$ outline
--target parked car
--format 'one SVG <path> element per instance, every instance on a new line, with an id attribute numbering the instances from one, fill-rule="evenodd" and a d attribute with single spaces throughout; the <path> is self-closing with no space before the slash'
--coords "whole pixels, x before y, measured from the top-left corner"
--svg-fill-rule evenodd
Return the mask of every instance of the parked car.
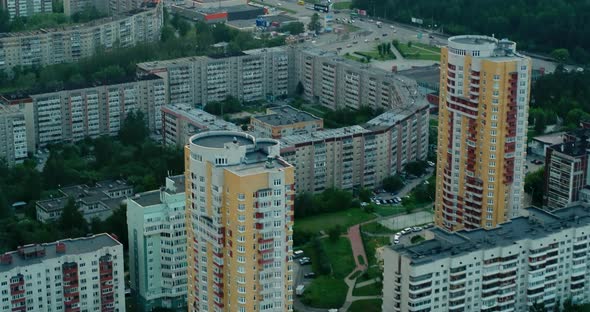
<path id="1" fill-rule="evenodd" d="M 393 243 L 397 245 L 398 244 L 401 242 L 398 240 L 394 240 Z"/>
<path id="2" fill-rule="evenodd" d="M 295 250 L 293 253 L 293 258 L 295 259 L 303 257 L 304 253 L 302 250 Z"/>
<path id="3" fill-rule="evenodd" d="M 394 236 L 394 240 L 399 240 L 399 239 L 401 236 L 397 234 L 395 235 Z"/>
<path id="4" fill-rule="evenodd" d="M 422 230 L 422 227 L 413 227 L 412 230 L 414 232 L 418 232 Z"/>
<path id="5" fill-rule="evenodd" d="M 435 166 L 435 163 L 431 161 L 427 161 L 428 166 L 433 167 Z"/>
<path id="6" fill-rule="evenodd" d="M 309 272 L 304 274 L 304 278 L 314 278 L 316 277 L 316 273 L 314 272 Z"/>
<path id="7" fill-rule="evenodd" d="M 299 260 L 299 264 L 302 265 L 307 265 L 311 264 L 311 260 L 308 258 L 309 259 L 303 258 Z"/>

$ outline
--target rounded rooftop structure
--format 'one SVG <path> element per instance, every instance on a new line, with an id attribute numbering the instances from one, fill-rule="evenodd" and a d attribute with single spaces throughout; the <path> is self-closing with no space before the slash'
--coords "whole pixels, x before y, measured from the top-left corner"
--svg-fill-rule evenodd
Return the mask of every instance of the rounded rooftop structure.
<path id="1" fill-rule="evenodd" d="M 499 40 L 493 37 L 478 35 L 463 35 L 459 36 L 450 37 L 448 40 L 449 51 L 453 54 L 462 56 L 487 57 L 491 56 L 498 47 Z"/>
<path id="2" fill-rule="evenodd" d="M 230 143 L 240 145 L 256 145 L 256 139 L 251 135 L 244 132 L 232 131 L 210 131 L 191 136 L 190 141 L 191 145 L 194 145 L 202 148 L 219 149 L 224 149 L 226 145 Z"/>

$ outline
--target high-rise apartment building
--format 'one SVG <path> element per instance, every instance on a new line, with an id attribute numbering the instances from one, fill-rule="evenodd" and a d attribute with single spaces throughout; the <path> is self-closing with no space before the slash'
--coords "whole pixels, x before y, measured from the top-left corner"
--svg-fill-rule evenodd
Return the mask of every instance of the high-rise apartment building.
<path id="1" fill-rule="evenodd" d="M 290 92 L 294 92 L 300 82 L 303 89 L 303 95 L 307 100 L 315 102 L 332 109 L 344 108 L 357 109 L 364 106 L 386 110 L 420 101 L 422 96 L 418 94 L 416 81 L 403 76 L 365 65 L 361 65 L 357 62 L 346 59 L 333 52 L 297 47 L 289 47 L 291 61 L 290 84 Z"/>
<path id="2" fill-rule="evenodd" d="M 449 38 L 448 46 L 441 49 L 441 64 L 437 177 L 436 213 L 435 220 L 437 225 L 450 230 L 481 228 L 492 228 L 508 219 L 519 215 L 523 196 L 526 149 L 526 138 L 531 65 L 530 59 L 517 53 L 515 42 L 483 36 L 459 36 Z"/>
<path id="3" fill-rule="evenodd" d="M 376 117 L 362 126 L 358 125 L 334 129 L 329 129 L 285 136 L 280 139 L 282 144 L 281 153 L 285 159 L 296 167 L 296 184 L 298 192 L 320 192 L 328 188 L 351 189 L 355 187 L 374 188 L 380 186 L 383 179 L 402 170 L 406 164 L 413 161 L 426 159 L 428 151 L 428 137 L 429 113 L 428 106 L 425 102 L 423 105 L 414 104 L 404 108 L 395 108 Z"/>
<path id="4" fill-rule="evenodd" d="M 184 104 L 174 104 L 170 105 L 162 106 L 161 110 L 163 119 L 162 124 L 162 135 L 164 144 L 182 147 L 189 143 L 189 138 L 198 133 L 206 131 L 218 130 L 239 131 L 238 126 L 217 116 L 208 113 L 200 109 L 194 108 Z"/>
<path id="5" fill-rule="evenodd" d="M 475 312 L 502 311 L 527 312 L 533 304 L 539 304 L 550 311 L 557 305 L 569 299 L 577 304 L 590 302 L 590 259 L 588 251 L 590 240 L 590 207 L 586 205 L 576 205 L 549 212 L 536 208 L 527 208 L 528 216 L 514 218 L 492 229 L 461 230 L 453 233 L 437 227 L 430 232 L 431 238 L 417 245 L 386 247 L 383 252 L 384 267 L 383 312 L 414 312 L 423 311 L 442 312 L 471 311 Z"/>
<path id="6" fill-rule="evenodd" d="M 127 114 L 132 111 L 141 111 L 144 116 L 149 130 L 161 129 L 162 123 L 161 107 L 166 104 L 166 93 L 164 80 L 154 75 L 133 78 L 121 83 L 97 86 L 93 85 L 76 89 L 69 89 L 55 92 L 25 95 L 19 94 L 5 95 L 0 98 L 4 103 L 22 106 L 25 113 L 27 132 L 27 141 L 30 151 L 34 151 L 38 148 L 50 144 L 79 141 L 87 137 L 97 137 L 101 135 L 117 135 Z"/>
<path id="7" fill-rule="evenodd" d="M 124 15 L 115 16 L 92 21 L 84 24 L 42 30 L 0 34 L 0 71 L 10 71 L 17 66 L 42 66 L 72 62 L 93 56 L 97 51 L 108 50 L 118 47 L 130 47 L 139 43 L 154 42 L 160 40 L 161 29 L 163 25 L 163 10 L 161 4 L 148 5 Z"/>
<path id="8" fill-rule="evenodd" d="M 20 111 L 18 107 L 14 106 L 9 106 L 0 104 L 0 159 L 6 160 L 7 164 L 10 166 L 23 161 L 27 156 L 27 134 L 26 130 L 25 117 L 24 113 Z"/>
<path id="9" fill-rule="evenodd" d="M 49 13 L 53 12 L 53 0 L 0 0 L 0 6 L 3 10 L 8 12 L 11 20 L 17 17 L 28 17 L 32 16 L 36 14 Z"/>
<path id="10" fill-rule="evenodd" d="M 156 74 L 165 80 L 168 88 L 169 102 L 173 104 L 182 103 L 190 105 L 205 105 L 210 102 L 221 101 L 225 100 L 228 96 L 232 96 L 241 101 L 272 100 L 276 98 L 286 96 L 288 92 L 288 73 L 289 61 L 287 52 L 281 47 L 250 50 L 233 55 L 190 57 L 171 60 L 150 62 L 138 64 L 138 70 L 140 74 Z"/>
<path id="11" fill-rule="evenodd" d="M 161 1 L 157 0 L 85 0 L 64 0 L 63 3 L 65 16 L 70 16 L 88 9 L 95 8 L 99 13 L 110 15 L 118 15 L 139 8 L 144 3 L 155 4 Z"/>
<path id="12" fill-rule="evenodd" d="M 127 200 L 127 217 L 129 244 L 129 261 L 131 288 L 138 301 L 139 310 L 149 312 L 156 307 L 162 307 L 184 312 L 187 310 L 187 255 L 186 251 L 187 245 L 185 225 L 185 182 L 184 175 L 166 177 L 166 185 L 161 189 L 138 194 Z"/>
<path id="13" fill-rule="evenodd" d="M 213 131 L 194 135 L 185 149 L 187 211 L 186 215 L 188 250 L 188 297 L 189 311 L 293 311 L 293 290 L 292 231 L 294 211 L 294 167 L 279 157 L 280 143 L 271 139 L 258 139 L 244 132 Z"/>
<path id="14" fill-rule="evenodd" d="M 544 203 L 548 209 L 553 209 L 562 208 L 580 199 L 580 192 L 588 184 L 588 146 L 586 140 L 563 143 L 551 146 L 546 151 L 545 178 Z"/>
<path id="15" fill-rule="evenodd" d="M 106 234 L 101 234 L 82 238 L 70 239 L 39 245 L 33 245 L 21 246 L 15 251 L 5 253 L 0 255 L 0 311 L 61 311 L 65 312 L 86 311 L 121 312 L 125 311 L 125 297 L 124 260 L 123 245 L 112 237 Z"/>

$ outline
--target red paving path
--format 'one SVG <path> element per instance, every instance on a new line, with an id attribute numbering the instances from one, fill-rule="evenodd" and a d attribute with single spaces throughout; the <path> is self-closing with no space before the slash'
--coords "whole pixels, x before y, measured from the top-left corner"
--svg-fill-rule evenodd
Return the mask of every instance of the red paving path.
<path id="1" fill-rule="evenodd" d="M 360 225 L 356 224 L 348 229 L 348 237 L 351 243 L 351 247 L 353 252 L 354 259 L 356 264 L 356 270 L 365 270 L 367 267 L 367 263 L 368 263 L 361 236 L 360 231 Z M 364 259 L 364 264 L 359 263 L 359 255 Z"/>

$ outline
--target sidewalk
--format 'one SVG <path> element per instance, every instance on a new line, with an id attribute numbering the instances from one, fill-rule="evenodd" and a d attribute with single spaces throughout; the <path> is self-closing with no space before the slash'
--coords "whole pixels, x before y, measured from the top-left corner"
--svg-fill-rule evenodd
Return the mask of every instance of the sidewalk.
<path id="1" fill-rule="evenodd" d="M 361 236 L 360 229 L 360 225 L 357 224 L 349 228 L 348 232 L 348 236 L 350 241 L 354 259 L 356 264 L 356 268 L 355 271 L 363 271 L 367 269 L 367 265 L 368 263 Z M 359 255 L 363 259 L 363 263 L 359 263 Z"/>

